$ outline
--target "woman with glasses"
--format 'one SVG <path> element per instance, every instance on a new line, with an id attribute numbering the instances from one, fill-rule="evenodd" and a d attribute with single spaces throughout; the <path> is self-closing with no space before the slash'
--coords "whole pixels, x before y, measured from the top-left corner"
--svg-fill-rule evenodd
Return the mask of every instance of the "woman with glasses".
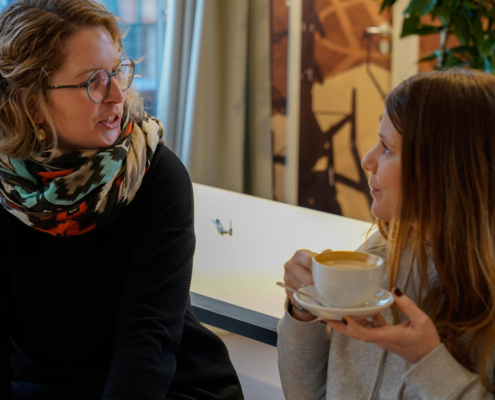
<path id="1" fill-rule="evenodd" d="M 103 399 L 107 400 L 202 399 L 243 399 L 240 385 L 224 345 L 219 338 L 198 323 L 192 311 L 189 296 L 195 240 L 193 225 L 193 202 L 191 181 L 183 165 L 162 141 L 163 129 L 161 123 L 144 112 L 141 98 L 133 87 L 134 62 L 126 58 L 117 21 L 104 7 L 90 0 L 15 0 L 0 15 L 0 399 Z"/>

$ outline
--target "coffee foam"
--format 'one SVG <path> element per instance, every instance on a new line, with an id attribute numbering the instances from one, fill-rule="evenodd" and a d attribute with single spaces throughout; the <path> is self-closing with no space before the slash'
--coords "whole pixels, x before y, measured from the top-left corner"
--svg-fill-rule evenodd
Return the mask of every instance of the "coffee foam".
<path id="1" fill-rule="evenodd" d="M 351 270 L 362 270 L 367 269 L 374 266 L 373 264 L 363 263 L 353 260 L 346 260 L 343 259 L 339 260 L 320 261 L 321 264 L 335 268 Z"/>

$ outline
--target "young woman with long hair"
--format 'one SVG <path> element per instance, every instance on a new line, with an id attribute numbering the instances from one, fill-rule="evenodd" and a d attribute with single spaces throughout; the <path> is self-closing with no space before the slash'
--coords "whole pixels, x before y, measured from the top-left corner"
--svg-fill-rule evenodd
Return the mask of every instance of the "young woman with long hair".
<path id="1" fill-rule="evenodd" d="M 382 284 L 394 294 L 395 306 L 373 317 L 373 324 L 365 324 L 346 315 L 341 321 L 320 321 L 299 307 L 290 292 L 286 313 L 279 325 L 279 366 L 286 399 L 493 399 L 495 352 L 495 77 L 485 73 L 458 69 L 444 72 L 434 72 L 413 76 L 389 93 L 380 127 L 378 143 L 363 157 L 362 165 L 370 174 L 369 183 L 373 199 L 372 210 L 379 228 L 358 250 L 382 256 L 389 267 Z M 300 249 L 285 266 L 285 282 L 294 287 L 313 284 L 310 268 L 313 252 Z M 331 327 L 331 336 L 326 331 L 326 326 Z"/>

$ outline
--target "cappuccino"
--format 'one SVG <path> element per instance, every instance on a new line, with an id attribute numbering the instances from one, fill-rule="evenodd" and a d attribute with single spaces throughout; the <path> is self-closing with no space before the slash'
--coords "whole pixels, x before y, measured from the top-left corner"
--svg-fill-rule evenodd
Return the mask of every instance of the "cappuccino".
<path id="1" fill-rule="evenodd" d="M 367 263 L 361 263 L 355 260 L 350 260 L 340 259 L 338 260 L 332 260 L 320 261 L 321 263 L 322 264 L 330 267 L 349 270 L 361 270 L 369 268 L 374 266 L 373 264 Z"/>
<path id="2" fill-rule="evenodd" d="M 376 293 L 382 281 L 382 277 L 384 266 L 383 260 L 379 257 L 368 253 L 344 251 L 334 251 L 321 253 L 313 257 L 312 268 L 313 280 L 317 291 L 325 301 L 333 306 L 350 308 L 359 307 Z"/>

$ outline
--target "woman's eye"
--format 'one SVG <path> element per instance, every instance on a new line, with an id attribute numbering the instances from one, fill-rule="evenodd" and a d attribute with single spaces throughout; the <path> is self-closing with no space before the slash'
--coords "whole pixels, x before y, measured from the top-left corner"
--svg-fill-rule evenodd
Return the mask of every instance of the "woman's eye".
<path id="1" fill-rule="evenodd" d="M 382 140 L 381 142 L 382 146 L 384 150 L 384 152 L 388 152 L 389 150 L 388 148 Z"/>
<path id="2" fill-rule="evenodd" d="M 90 79 L 89 84 L 92 87 L 100 85 L 106 85 L 108 82 L 108 76 L 106 73 L 102 72 L 98 72 Z"/>

